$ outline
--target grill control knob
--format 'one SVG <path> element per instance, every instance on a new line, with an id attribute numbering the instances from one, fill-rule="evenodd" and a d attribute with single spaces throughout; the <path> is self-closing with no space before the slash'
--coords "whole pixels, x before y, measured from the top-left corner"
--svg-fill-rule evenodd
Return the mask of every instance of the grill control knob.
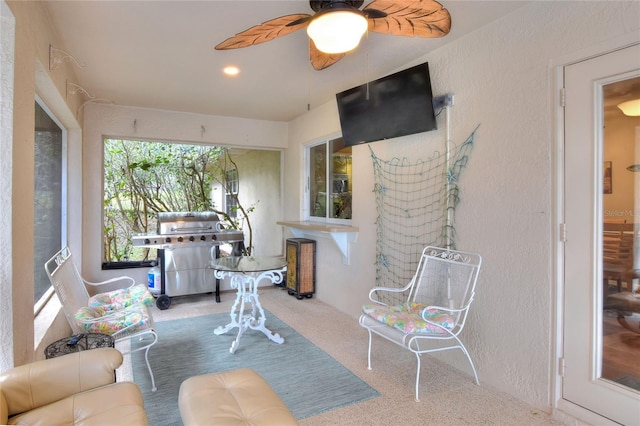
<path id="1" fill-rule="evenodd" d="M 149 239 L 144 239 L 144 244 L 150 244 L 151 243 Z"/>
<path id="2" fill-rule="evenodd" d="M 213 234 L 212 239 L 212 240 L 216 241 L 214 240 L 217 240 L 217 235 L 215 234 Z"/>
<path id="3" fill-rule="evenodd" d="M 195 239 L 195 237 L 194 236 L 190 236 L 189 239 L 189 241 L 193 242 Z"/>
<path id="4" fill-rule="evenodd" d="M 203 234 L 200 238 L 201 241 L 205 241 L 206 240 L 206 236 L 204 235 Z"/>
<path id="5" fill-rule="evenodd" d="M 182 242 L 183 241 L 183 237 L 178 237 L 177 240 L 178 242 Z"/>
<path id="6" fill-rule="evenodd" d="M 170 243 L 171 242 L 171 238 L 170 237 L 166 237 L 165 240 L 166 243 Z"/>

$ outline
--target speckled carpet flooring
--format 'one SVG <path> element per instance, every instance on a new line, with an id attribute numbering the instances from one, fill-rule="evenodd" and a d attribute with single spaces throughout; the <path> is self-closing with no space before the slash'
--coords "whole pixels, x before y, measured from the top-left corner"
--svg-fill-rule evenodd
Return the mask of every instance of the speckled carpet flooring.
<path id="1" fill-rule="evenodd" d="M 390 426 L 423 425 L 455 426 L 466 425 L 531 426 L 564 425 L 581 426 L 585 424 L 565 417 L 564 422 L 555 419 L 543 409 L 529 405 L 484 383 L 482 370 L 478 372 L 481 385 L 476 386 L 468 372 L 458 370 L 433 357 L 423 356 L 420 386 L 421 401 L 414 400 L 415 356 L 383 339 L 377 339 L 372 357 L 373 370 L 367 370 L 367 332 L 359 326 L 357 319 L 315 298 L 298 300 L 279 288 L 266 287 L 260 291 L 260 300 L 264 308 L 330 356 L 378 392 L 380 396 L 327 411 L 299 420 L 300 426 L 323 426 L 328 425 L 351 426 Z M 223 313 L 228 316 L 236 293 L 222 292 L 222 303 L 216 303 L 212 295 L 197 295 L 174 298 L 170 309 L 161 311 L 153 307 L 155 322 Z M 130 355 L 126 355 L 124 364 L 117 371 L 119 381 L 132 380 Z M 159 366 L 155 377 L 161 376 L 169 366 Z M 237 356 L 242 348 L 249 348 L 243 335 Z M 273 367 L 280 369 L 295 366 L 295 358 L 288 365 Z M 256 334 L 267 345 L 277 345 Z M 267 316 L 267 327 L 274 325 Z M 154 347 L 150 352 L 150 360 L 154 358 Z M 304 371 L 296 371 L 300 376 L 304 376 Z M 119 347 L 125 352 L 127 347 Z"/>

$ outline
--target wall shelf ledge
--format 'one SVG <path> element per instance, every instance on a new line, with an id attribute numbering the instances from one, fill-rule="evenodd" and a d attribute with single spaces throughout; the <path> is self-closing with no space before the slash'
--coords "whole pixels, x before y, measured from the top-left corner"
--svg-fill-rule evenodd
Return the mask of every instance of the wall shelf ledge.
<path id="1" fill-rule="evenodd" d="M 353 243 L 357 241 L 358 232 L 358 228 L 345 225 L 323 223 L 307 221 L 299 221 L 295 222 L 289 221 L 278 221 L 277 224 L 287 227 L 295 238 L 328 238 L 334 241 L 335 245 L 341 252 L 343 259 L 343 263 L 348 265 L 350 261 L 349 256 L 349 243 Z"/>

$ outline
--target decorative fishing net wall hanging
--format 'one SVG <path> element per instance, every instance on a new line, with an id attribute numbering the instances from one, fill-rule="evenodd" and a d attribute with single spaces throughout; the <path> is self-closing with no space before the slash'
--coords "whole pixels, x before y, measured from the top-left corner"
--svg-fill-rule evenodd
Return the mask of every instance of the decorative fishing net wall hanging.
<path id="1" fill-rule="evenodd" d="M 376 286 L 399 288 L 408 284 L 415 272 L 420 255 L 425 246 L 430 245 L 455 249 L 455 229 L 453 221 L 456 207 L 459 201 L 459 178 L 462 170 L 466 167 L 477 127 L 464 143 L 454 148 L 449 142 L 445 153 L 435 152 L 430 158 L 412 163 L 407 158 L 386 160 L 379 159 L 370 147 L 374 173 L 374 189 L 376 201 L 377 220 L 376 263 Z M 391 303 L 398 302 L 389 300 L 384 302 Z"/>

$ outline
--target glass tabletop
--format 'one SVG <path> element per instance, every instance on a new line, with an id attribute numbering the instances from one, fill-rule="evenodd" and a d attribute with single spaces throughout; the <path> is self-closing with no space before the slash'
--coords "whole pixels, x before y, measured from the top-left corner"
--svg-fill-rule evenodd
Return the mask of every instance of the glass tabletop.
<path id="1" fill-rule="evenodd" d="M 281 269 L 286 266 L 286 262 L 285 258 L 275 257 L 235 256 L 209 260 L 208 267 L 219 271 L 234 272 L 257 272 Z"/>

